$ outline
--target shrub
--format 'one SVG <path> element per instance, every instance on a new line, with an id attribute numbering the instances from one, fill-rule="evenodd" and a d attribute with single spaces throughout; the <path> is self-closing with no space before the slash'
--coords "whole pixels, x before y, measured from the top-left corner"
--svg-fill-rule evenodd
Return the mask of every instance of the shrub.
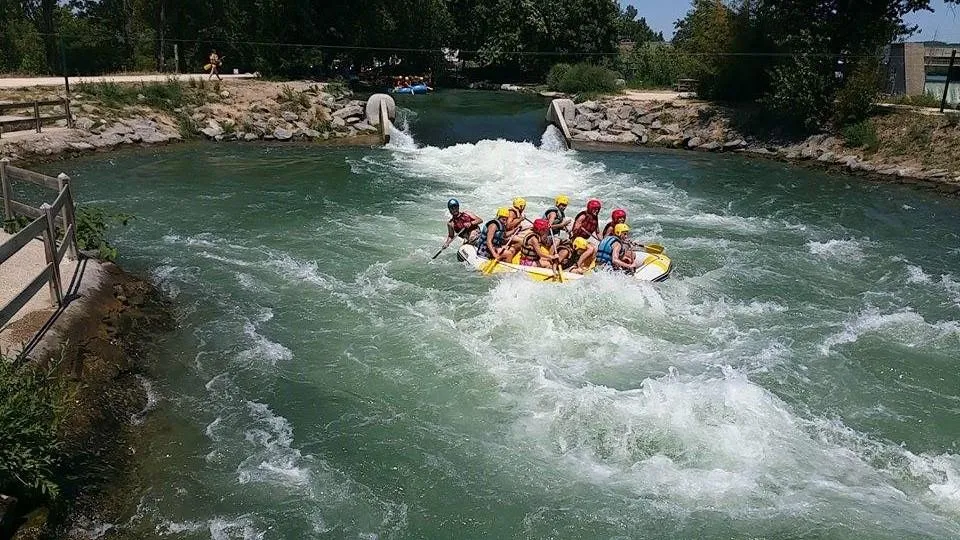
<path id="1" fill-rule="evenodd" d="M 696 60 L 681 50 L 666 44 L 654 43 L 640 44 L 630 53 L 622 55 L 618 58 L 618 67 L 628 82 L 629 86 L 637 88 L 671 88 L 679 78 L 697 78 L 699 74 L 699 67 Z"/>
<path id="2" fill-rule="evenodd" d="M 550 85 L 551 89 L 571 94 L 590 93 L 615 93 L 618 89 L 616 83 L 617 73 L 605 67 L 586 63 L 580 63 L 569 66 L 565 71 L 562 67 L 558 70 L 551 69 L 551 74 L 555 80 L 559 74 L 563 75 L 555 85 Z"/>
<path id="3" fill-rule="evenodd" d="M 59 489 L 53 478 L 53 471 L 59 461 L 61 444 L 57 435 L 57 429 L 62 412 L 63 386 L 54 375 L 52 368 L 41 369 L 30 366 L 21 367 L 0 356 L 0 492 L 31 498 L 52 499 L 57 497 Z"/>
<path id="4" fill-rule="evenodd" d="M 818 130 L 829 111 L 831 101 L 831 93 L 825 78 L 820 73 L 827 68 L 823 59 L 810 56 L 802 56 L 792 59 L 789 63 L 777 67 L 772 71 L 770 89 L 760 100 L 761 106 L 773 121 L 777 122 L 782 130 L 792 133 L 806 133 Z"/>
<path id="5" fill-rule="evenodd" d="M 868 117 L 872 113 L 879 94 L 881 79 L 880 69 L 878 63 L 874 61 L 867 60 L 859 63 L 837 93 L 834 109 L 834 123 L 839 126 L 860 122 Z"/>
<path id="6" fill-rule="evenodd" d="M 867 152 L 875 152 L 879 146 L 879 140 L 876 128 L 873 123 L 868 120 L 864 120 L 859 122 L 849 125 L 843 129 L 842 135 L 847 146 L 863 148 Z"/>
<path id="7" fill-rule="evenodd" d="M 571 65 L 566 63 L 558 63 L 551 67 L 546 78 L 546 83 L 548 87 L 554 89 L 559 88 L 562 84 L 564 79 L 571 68 Z"/>
<path id="8" fill-rule="evenodd" d="M 77 208 L 76 217 L 77 226 L 76 231 L 77 242 L 79 249 L 86 251 L 96 250 L 100 259 L 114 261 L 118 254 L 117 249 L 106 240 L 105 232 L 112 223 L 119 223 L 124 226 L 134 217 L 126 214 L 110 214 L 101 208 L 93 206 L 83 206 Z"/>
<path id="9" fill-rule="evenodd" d="M 303 92 L 298 91 L 287 85 L 281 85 L 280 93 L 277 97 L 276 101 L 281 104 L 288 105 L 288 108 L 301 109 L 309 108 L 311 104 L 309 95 Z"/>

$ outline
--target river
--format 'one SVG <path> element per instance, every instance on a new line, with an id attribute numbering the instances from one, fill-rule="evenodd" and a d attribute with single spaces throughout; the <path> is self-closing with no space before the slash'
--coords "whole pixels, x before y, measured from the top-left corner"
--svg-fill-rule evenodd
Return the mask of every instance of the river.
<path id="1" fill-rule="evenodd" d="M 123 522 L 90 524 L 88 537 L 190 539 L 395 538 L 960 538 L 960 236 L 960 202 L 918 191 L 736 156 L 664 151 L 628 153 L 563 152 L 539 147 L 544 102 L 510 94 L 446 92 L 403 100 L 411 138 L 386 149 L 250 144 L 190 144 L 97 156 L 46 167 L 71 173 L 81 201 L 137 216 L 128 227 L 112 230 L 123 268 L 149 275 L 174 302 L 178 325 L 150 354 L 148 374 L 156 402 L 145 418 L 158 428 L 139 459 L 142 485 Z M 443 240 L 448 197 L 485 217 L 518 194 L 538 213 L 560 192 L 571 195 L 576 208 L 590 196 L 603 200 L 605 217 L 615 206 L 627 209 L 634 238 L 662 243 L 677 266 L 669 281 L 653 285 L 607 274 L 564 285 L 537 284 L 518 277 L 490 278 L 464 269 L 451 249 L 430 262 Z"/>

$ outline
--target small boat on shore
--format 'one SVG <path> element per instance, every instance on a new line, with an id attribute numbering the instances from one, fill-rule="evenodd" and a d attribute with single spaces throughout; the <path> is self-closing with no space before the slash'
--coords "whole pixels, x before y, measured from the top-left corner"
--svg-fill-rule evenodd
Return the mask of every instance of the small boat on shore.
<path id="1" fill-rule="evenodd" d="M 579 274 L 563 271 L 558 275 L 553 269 L 519 265 L 519 255 L 511 262 L 499 262 L 491 268 L 491 263 L 489 259 L 478 256 L 476 247 L 470 244 L 465 244 L 459 248 L 457 255 L 459 260 L 466 263 L 478 271 L 494 274 L 521 273 L 536 281 L 575 281 L 593 274 L 592 269 L 585 274 Z M 660 282 L 668 278 L 672 270 L 672 263 L 669 257 L 662 253 L 644 253 L 638 252 L 637 257 L 644 256 L 643 262 L 632 276 L 639 281 Z"/>
<path id="2" fill-rule="evenodd" d="M 425 94 L 433 90 L 432 88 L 424 84 L 414 84 L 416 85 L 408 86 L 396 87 L 390 90 L 390 93 L 397 94 L 420 95 Z"/>

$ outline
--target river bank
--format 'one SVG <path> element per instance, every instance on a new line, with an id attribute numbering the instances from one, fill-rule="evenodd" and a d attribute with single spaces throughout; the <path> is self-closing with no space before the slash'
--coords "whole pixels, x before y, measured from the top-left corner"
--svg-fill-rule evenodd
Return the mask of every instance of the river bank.
<path id="1" fill-rule="evenodd" d="M 7 532 L 15 530 L 14 539 L 87 537 L 73 532 L 83 527 L 88 515 L 108 513 L 111 492 L 119 485 L 115 482 L 128 472 L 127 461 L 144 442 L 140 433 L 147 415 L 156 405 L 156 398 L 144 373 L 144 363 L 158 333 L 171 330 L 173 324 L 168 305 L 151 283 L 110 263 L 87 260 L 81 264 L 82 277 L 78 291 L 79 297 L 56 318 L 30 356 L 35 365 L 53 367 L 55 376 L 63 383 L 63 416 L 59 423 L 60 459 L 54 470 L 54 480 L 60 487 L 60 496 L 51 503 L 21 500 L 0 517 Z M 52 313 L 35 312 L 14 322 L 3 331 L 7 334 L 29 339 Z"/>
<path id="2" fill-rule="evenodd" d="M 801 140 L 791 140 L 768 134 L 758 134 L 755 116 L 748 110 L 688 99 L 677 99 L 669 101 L 608 97 L 578 104 L 565 100 L 562 108 L 575 147 L 602 148 L 606 145 L 663 147 L 712 152 L 737 152 L 809 166 L 856 174 L 877 180 L 916 185 L 948 194 L 960 193 L 960 155 L 955 151 L 960 144 L 960 115 L 933 116 L 901 109 L 884 109 L 853 132 L 815 134 Z"/>
<path id="3" fill-rule="evenodd" d="M 74 88 L 71 103 L 75 128 L 69 128 L 65 119 L 44 128 L 40 134 L 30 129 L 31 121 L 24 119 L 26 130 L 0 134 L 0 154 L 10 158 L 14 163 L 31 163 L 127 146 L 164 144 L 199 138 L 221 141 L 299 141 L 323 144 L 367 146 L 379 143 L 378 128 L 366 121 L 365 101 L 351 99 L 352 93 L 341 85 L 328 85 L 299 81 L 280 83 L 252 80 L 234 80 L 218 82 L 191 79 L 186 82 L 173 80 L 135 84 L 101 82 L 81 84 Z M 0 101 L 32 101 L 59 97 L 51 89 L 0 89 Z"/>

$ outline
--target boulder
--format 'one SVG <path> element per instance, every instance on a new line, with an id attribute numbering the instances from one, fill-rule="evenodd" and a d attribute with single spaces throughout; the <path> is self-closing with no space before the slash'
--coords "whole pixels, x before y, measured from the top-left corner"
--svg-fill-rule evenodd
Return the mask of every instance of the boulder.
<path id="1" fill-rule="evenodd" d="M 741 139 L 735 139 L 737 140 L 730 141 L 723 144 L 723 150 L 733 150 L 741 148 L 747 144 Z"/>
<path id="2" fill-rule="evenodd" d="M 574 126 L 576 130 L 584 131 L 588 131 L 592 130 L 597 127 L 597 124 L 585 115 L 581 115 L 577 117 L 577 120 Z"/>
<path id="3" fill-rule="evenodd" d="M 600 122 L 599 121 L 598 127 L 599 131 L 603 132 L 608 130 L 613 124 L 613 122 L 609 120 L 604 120 Z"/>
<path id="4" fill-rule="evenodd" d="M 94 127 L 95 123 L 92 119 L 86 117 L 82 117 L 75 120 L 75 127 L 82 130 L 88 131 Z"/>
<path id="5" fill-rule="evenodd" d="M 659 111 L 654 113 L 646 114 L 639 118 L 638 122 L 644 125 L 649 125 L 656 121 L 660 115 Z"/>
<path id="6" fill-rule="evenodd" d="M 623 105 L 617 109 L 617 114 L 620 119 L 627 120 L 634 114 L 634 110 L 632 106 L 628 105 Z"/>
<path id="7" fill-rule="evenodd" d="M 258 139 L 259 138 L 257 134 L 250 132 L 252 133 L 246 133 L 243 138 L 246 141 L 253 141 Z"/>
<path id="8" fill-rule="evenodd" d="M 343 118 L 337 117 L 333 117 L 331 121 L 331 126 L 334 128 L 342 128 L 346 126 L 346 122 Z"/>
<path id="9" fill-rule="evenodd" d="M 829 163 L 834 162 L 836 157 L 834 153 L 827 151 L 820 155 L 817 159 L 818 162 Z"/>
<path id="10" fill-rule="evenodd" d="M 700 145 L 699 148 L 700 150 L 711 151 L 716 151 L 722 148 L 722 145 L 718 142 L 712 141 L 705 144 Z"/>
<path id="11" fill-rule="evenodd" d="M 292 138 L 293 134 L 291 131 L 284 128 L 276 128 L 273 133 L 274 138 L 278 140 L 288 140 Z"/>
<path id="12" fill-rule="evenodd" d="M 352 126 L 360 132 L 370 133 L 374 133 L 378 132 L 379 128 L 371 125 L 367 122 L 360 122 Z"/>
<path id="13" fill-rule="evenodd" d="M 82 141 L 78 141 L 76 142 L 72 142 L 68 143 L 69 147 L 74 150 L 83 151 L 94 150 L 95 146 L 89 143 Z"/>
<path id="14" fill-rule="evenodd" d="M 230 91 L 224 90 L 222 91 L 221 91 L 219 95 L 221 99 L 227 99 L 231 97 Z"/>
<path id="15" fill-rule="evenodd" d="M 655 130 L 660 130 L 663 128 L 663 124 L 658 120 L 654 120 L 650 125 L 650 129 Z"/>
<path id="16" fill-rule="evenodd" d="M 166 134 L 159 131 L 148 131 L 138 132 L 142 142 L 148 144 L 155 144 L 164 143 L 169 141 L 171 137 Z"/>
<path id="17" fill-rule="evenodd" d="M 364 110 L 360 106 L 354 105 L 348 105 L 332 113 L 332 117 L 343 119 L 354 117 L 359 117 L 364 114 Z"/>
<path id="18" fill-rule="evenodd" d="M 298 120 L 299 120 L 299 115 L 293 112 L 288 111 L 284 111 L 281 115 L 284 120 L 288 122 L 294 122 Z"/>
<path id="19" fill-rule="evenodd" d="M 578 110 L 581 108 L 587 111 L 592 112 L 597 112 L 600 107 L 597 101 L 590 100 L 584 102 L 577 106 Z"/>
<path id="20" fill-rule="evenodd" d="M 692 137 L 686 142 L 686 146 L 691 149 L 693 149 L 699 147 L 703 142 L 701 138 L 699 137 Z"/>
<path id="21" fill-rule="evenodd" d="M 508 91 L 517 92 L 521 90 L 521 87 L 511 84 L 502 84 L 501 83 L 500 90 L 504 91 Z"/>
<path id="22" fill-rule="evenodd" d="M 638 137 L 642 137 L 647 134 L 647 129 L 642 125 L 636 124 L 629 130 L 633 133 Z"/>
<path id="23" fill-rule="evenodd" d="M 345 122 L 349 125 L 356 124 L 361 122 L 361 118 L 357 116 L 353 116 L 355 117 L 348 117 Z"/>
<path id="24" fill-rule="evenodd" d="M 674 123 L 663 127 L 663 130 L 672 135 L 679 135 L 682 131 L 679 124 Z"/>

